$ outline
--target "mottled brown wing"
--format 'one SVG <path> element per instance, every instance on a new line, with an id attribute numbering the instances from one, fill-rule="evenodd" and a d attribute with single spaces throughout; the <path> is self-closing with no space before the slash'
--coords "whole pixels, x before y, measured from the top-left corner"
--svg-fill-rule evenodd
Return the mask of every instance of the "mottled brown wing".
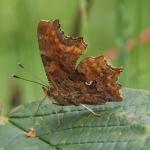
<path id="1" fill-rule="evenodd" d="M 94 84 L 95 92 L 94 94 L 98 96 L 95 97 L 99 97 L 99 100 L 105 103 L 108 101 L 121 101 L 122 99 L 119 92 L 120 92 L 121 85 L 117 83 L 118 78 L 120 74 L 123 70 L 122 68 L 114 68 L 109 65 L 105 59 L 104 56 L 101 56 L 97 57 L 90 57 L 80 62 L 80 63 L 77 68 L 78 72 L 83 75 L 85 80 L 86 80 L 86 85 L 88 86 L 92 86 L 92 84 Z M 98 100 L 96 99 L 95 99 L 96 101 Z M 94 101 L 93 102 L 94 104 Z"/>
<path id="2" fill-rule="evenodd" d="M 55 21 L 42 21 L 39 23 L 37 31 L 38 35 L 38 39 L 40 51 L 42 59 L 45 69 L 47 76 L 47 77 L 49 81 L 54 80 L 54 82 L 60 82 L 65 79 L 66 79 L 69 74 L 73 73 L 75 69 L 75 65 L 78 58 L 84 51 L 87 45 L 86 44 L 83 40 L 83 38 L 74 38 L 67 36 L 65 36 L 63 32 L 60 29 L 60 25 L 58 20 L 53 20 Z"/>
<path id="3" fill-rule="evenodd" d="M 82 103 L 85 104 L 103 104 L 109 101 L 121 101 L 122 99 L 119 93 L 120 88 L 120 84 L 116 83 L 118 79 L 119 74 L 122 72 L 122 68 L 113 68 L 109 65 L 107 63 L 103 56 L 93 58 L 91 57 L 84 60 L 80 62 L 76 69 L 76 62 L 78 58 L 84 51 L 87 45 L 85 43 L 82 38 L 74 38 L 67 36 L 60 30 L 60 26 L 58 20 L 54 21 L 41 21 L 38 26 L 38 40 L 42 59 L 47 76 L 48 80 L 52 83 L 51 84 L 50 88 L 46 89 L 45 90 L 48 96 L 52 96 L 60 105 L 69 105 L 71 104 L 78 105 Z"/>

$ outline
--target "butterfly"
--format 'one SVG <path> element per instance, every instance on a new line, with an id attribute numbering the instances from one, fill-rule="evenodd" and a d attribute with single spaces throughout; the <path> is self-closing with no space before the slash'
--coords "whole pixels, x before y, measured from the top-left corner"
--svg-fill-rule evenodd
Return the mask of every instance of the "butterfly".
<path id="1" fill-rule="evenodd" d="M 108 64 L 104 56 L 103 55 L 96 57 L 90 57 L 83 59 L 77 66 L 77 61 L 79 57 L 83 54 L 87 46 L 85 42 L 82 37 L 76 38 L 72 38 L 74 37 L 64 35 L 64 32 L 60 28 L 59 20 L 43 21 L 45 20 L 39 22 L 37 31 L 40 53 L 44 67 L 49 83 L 49 87 L 43 87 L 44 91 L 48 97 L 53 97 L 58 104 L 63 106 L 64 105 L 75 105 L 86 104 L 95 105 L 104 104 L 107 102 L 115 101 L 118 102 L 122 101 L 122 98 L 120 94 L 121 85 L 117 81 L 120 74 L 123 70 L 123 68 L 114 68 Z"/>

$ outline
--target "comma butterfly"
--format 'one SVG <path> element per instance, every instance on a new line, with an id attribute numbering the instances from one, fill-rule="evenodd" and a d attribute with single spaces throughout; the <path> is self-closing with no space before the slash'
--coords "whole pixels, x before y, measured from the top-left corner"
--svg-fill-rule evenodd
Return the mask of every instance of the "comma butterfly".
<path id="1" fill-rule="evenodd" d="M 59 105 L 69 105 L 74 104 L 72 105 L 88 104 L 92 105 L 97 104 L 103 104 L 107 102 L 114 101 L 119 102 L 123 100 L 120 94 L 121 85 L 117 83 L 119 75 L 123 70 L 123 68 L 114 68 L 108 64 L 104 56 L 93 57 L 89 57 L 83 60 L 77 65 L 76 64 L 79 57 L 86 49 L 87 45 L 82 38 L 75 38 L 68 36 L 64 35 L 63 31 L 61 31 L 60 27 L 59 20 L 55 20 L 53 21 L 41 21 L 39 24 L 37 29 L 39 46 L 41 56 L 44 66 L 48 80 L 50 85 L 47 88 L 43 87 L 44 90 L 49 97 L 53 97 Z"/>

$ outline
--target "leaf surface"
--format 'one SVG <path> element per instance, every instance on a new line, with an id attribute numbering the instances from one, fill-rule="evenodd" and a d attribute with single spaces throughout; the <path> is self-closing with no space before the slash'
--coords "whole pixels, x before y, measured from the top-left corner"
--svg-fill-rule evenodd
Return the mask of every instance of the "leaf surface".
<path id="1" fill-rule="evenodd" d="M 88 106 L 96 112 L 100 114 L 100 116 L 94 116 L 86 109 L 81 106 L 65 106 L 62 108 L 61 106 L 51 105 L 48 100 L 44 100 L 41 105 L 37 113 L 37 109 L 41 101 L 36 101 L 29 104 L 23 105 L 18 107 L 12 111 L 9 115 L 8 121 L 0 125 L 0 150 L 31 150 L 85 150 L 89 149 L 96 150 L 148 150 L 150 149 L 150 91 L 127 89 L 123 89 L 123 95 L 124 99 L 123 102 L 117 103 L 108 103 L 104 105 Z M 36 131 L 36 137 L 26 137 L 24 133 L 30 131 L 30 128 L 34 128 Z"/>

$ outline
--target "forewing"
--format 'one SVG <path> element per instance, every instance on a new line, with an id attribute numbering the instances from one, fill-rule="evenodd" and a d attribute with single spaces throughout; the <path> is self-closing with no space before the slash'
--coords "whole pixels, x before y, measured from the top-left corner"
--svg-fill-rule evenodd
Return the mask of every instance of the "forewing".
<path id="1" fill-rule="evenodd" d="M 83 40 L 83 38 L 74 38 L 67 36 L 65 36 L 63 32 L 60 29 L 60 25 L 58 20 L 53 20 L 55 21 L 42 21 L 39 23 L 37 32 L 38 34 L 38 39 L 40 51 L 45 70 L 49 81 L 53 80 L 57 85 L 57 82 L 60 82 L 68 78 L 68 74 L 69 75 L 74 72 L 75 68 L 75 65 L 78 58 L 84 51 L 87 45 L 86 44 Z"/>

